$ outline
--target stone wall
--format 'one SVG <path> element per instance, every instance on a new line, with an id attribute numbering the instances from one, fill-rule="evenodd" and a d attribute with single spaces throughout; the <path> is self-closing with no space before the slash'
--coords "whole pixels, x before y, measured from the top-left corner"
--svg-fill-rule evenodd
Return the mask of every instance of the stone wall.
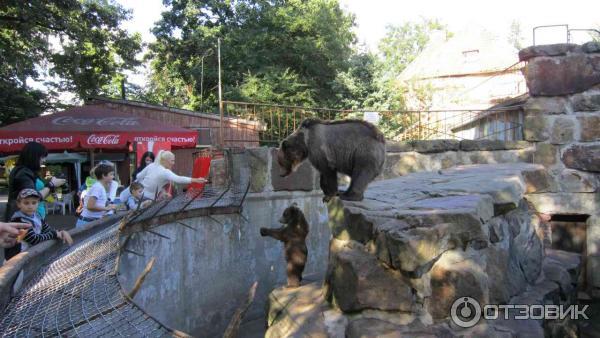
<path id="1" fill-rule="evenodd" d="M 557 160 L 544 155 L 544 149 L 536 149 L 535 144 L 524 141 L 517 141 L 467 140 L 449 140 L 433 140 L 394 142 L 388 141 L 386 147 L 387 153 L 384 173 L 377 179 L 387 179 L 422 171 L 435 171 L 460 165 L 479 164 L 514 163 L 520 162 L 545 164 L 543 163 Z"/>
<path id="2" fill-rule="evenodd" d="M 523 107 L 525 115 L 524 126 L 524 138 L 538 147 L 544 147 L 558 160 L 546 166 L 549 174 L 556 179 L 556 186 L 545 194 L 533 195 L 527 198 L 539 212 L 553 215 L 560 214 L 572 214 L 589 215 L 587 222 L 587 259 L 588 281 L 595 296 L 600 295 L 600 232 L 600 42 L 591 42 L 583 45 L 563 44 L 529 47 L 519 53 L 520 59 L 528 62 L 524 73 L 531 97 L 527 101 Z"/>
<path id="3" fill-rule="evenodd" d="M 530 96 L 524 105 L 524 141 L 516 142 L 453 140 L 418 141 L 389 144 L 385 170 L 380 179 L 387 179 L 420 171 L 437 171 L 458 165 L 475 164 L 512 163 L 520 162 L 544 165 L 553 182 L 546 190 L 526 197 L 537 211 L 549 215 L 588 215 L 587 230 L 588 281 L 593 288 L 600 288 L 600 269 L 593 269 L 600 266 L 600 153 L 600 43 L 592 42 L 582 45 L 565 44 L 529 47 L 520 52 L 520 60 L 528 62 L 524 72 Z M 598 289 L 591 292 L 600 294 Z"/>

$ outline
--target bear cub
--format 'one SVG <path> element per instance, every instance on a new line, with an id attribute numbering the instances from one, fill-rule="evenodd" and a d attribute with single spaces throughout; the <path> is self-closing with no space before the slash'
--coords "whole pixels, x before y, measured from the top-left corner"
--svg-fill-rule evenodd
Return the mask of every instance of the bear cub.
<path id="1" fill-rule="evenodd" d="M 351 177 L 351 183 L 348 189 L 340 195 L 341 200 L 360 201 L 364 198 L 364 193 L 369 183 L 377 177 L 383 170 L 385 159 L 385 140 L 383 134 L 373 125 L 365 121 L 353 119 L 331 121 L 327 121 L 311 118 L 304 120 L 296 131 L 282 141 L 277 156 L 278 163 L 284 171 L 281 176 L 287 176 L 296 170 L 304 160 L 308 158 L 310 162 L 320 173 L 320 186 L 324 194 L 323 202 L 327 202 L 338 193 L 337 173 L 340 172 Z"/>
<path id="2" fill-rule="evenodd" d="M 302 274 L 307 260 L 308 252 L 306 244 L 306 240 L 309 230 L 309 226 L 302 212 L 295 203 L 285 209 L 279 221 L 283 226 L 279 228 L 260 228 L 260 232 L 261 236 L 270 236 L 284 243 L 285 257 L 287 264 L 287 287 L 299 287 L 302 280 Z"/>

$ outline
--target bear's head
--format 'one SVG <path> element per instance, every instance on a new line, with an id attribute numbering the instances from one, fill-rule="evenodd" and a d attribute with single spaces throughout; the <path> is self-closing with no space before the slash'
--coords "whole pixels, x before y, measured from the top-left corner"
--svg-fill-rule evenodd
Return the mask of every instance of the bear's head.
<path id="1" fill-rule="evenodd" d="M 285 224 L 288 225 L 297 223 L 297 221 L 299 217 L 302 212 L 301 211 L 298 207 L 296 203 L 294 203 L 285 209 L 279 221 L 281 224 Z"/>
<path id="2" fill-rule="evenodd" d="M 284 171 L 281 175 L 282 177 L 286 177 L 296 170 L 300 165 L 308 156 L 308 149 L 304 140 L 304 135 L 301 131 L 288 136 L 281 144 L 277 156 L 277 160 L 280 166 Z"/>

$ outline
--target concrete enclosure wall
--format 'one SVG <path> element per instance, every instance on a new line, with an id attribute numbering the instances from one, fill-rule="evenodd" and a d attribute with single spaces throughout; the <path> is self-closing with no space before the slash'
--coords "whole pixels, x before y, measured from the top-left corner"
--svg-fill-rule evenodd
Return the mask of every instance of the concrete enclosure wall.
<path id="1" fill-rule="evenodd" d="M 234 312 L 245 301 L 250 286 L 258 280 L 258 287 L 255 300 L 245 318 L 249 320 L 263 316 L 269 291 L 286 283 L 285 262 L 282 243 L 271 238 L 260 237 L 259 227 L 280 227 L 278 220 L 283 212 L 291 203 L 296 202 L 305 215 L 310 225 L 310 230 L 307 242 L 309 257 L 304 273 L 306 280 L 321 280 L 326 270 L 330 233 L 327 223 L 327 210 L 318 192 L 278 192 L 272 193 L 248 194 L 242 215 L 223 215 L 188 219 L 183 222 L 195 229 L 195 231 L 176 223 L 165 224 L 153 230 L 170 238 L 166 239 L 148 232 L 136 233 L 129 242 L 128 249 L 146 255 L 141 257 L 123 252 L 120 268 L 120 282 L 126 290 L 131 289 L 135 280 L 152 256 L 156 256 L 156 263 L 134 300 L 150 314 L 166 325 L 200 337 L 214 337 L 222 335 Z"/>

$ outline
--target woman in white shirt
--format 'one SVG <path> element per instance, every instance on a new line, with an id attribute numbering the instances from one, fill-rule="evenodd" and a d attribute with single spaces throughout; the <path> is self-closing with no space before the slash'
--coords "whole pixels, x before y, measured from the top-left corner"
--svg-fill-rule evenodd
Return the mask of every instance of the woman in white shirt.
<path id="1" fill-rule="evenodd" d="M 115 204 L 108 204 L 109 200 L 108 193 L 114 177 L 114 167 L 109 164 L 105 164 L 101 163 L 94 168 L 94 174 L 97 180 L 88 191 L 84 199 L 84 208 L 76 224 L 77 228 L 81 227 L 87 223 L 100 219 L 109 211 L 115 209 Z"/>
<path id="2" fill-rule="evenodd" d="M 156 157 L 154 162 L 147 166 L 137 175 L 136 180 L 144 186 L 144 197 L 153 200 L 155 200 L 160 193 L 162 189 L 167 183 L 172 182 L 180 184 L 200 183 L 204 183 L 207 181 L 203 178 L 194 178 L 177 175 L 171 171 L 175 163 L 175 157 L 173 153 L 169 151 L 160 151 Z"/>

